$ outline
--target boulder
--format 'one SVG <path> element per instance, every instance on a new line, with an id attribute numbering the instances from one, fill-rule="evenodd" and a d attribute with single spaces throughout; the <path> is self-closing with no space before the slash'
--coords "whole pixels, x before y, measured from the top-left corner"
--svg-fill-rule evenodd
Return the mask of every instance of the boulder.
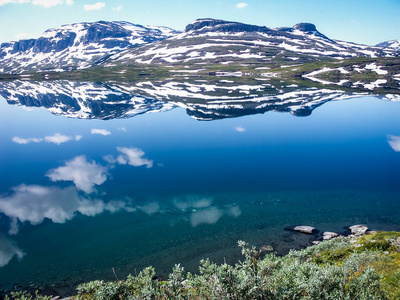
<path id="1" fill-rule="evenodd" d="M 272 251 L 275 249 L 273 247 L 269 245 L 266 245 L 262 247 L 262 250 L 267 251 Z"/>
<path id="2" fill-rule="evenodd" d="M 315 229 L 314 227 L 308 226 L 296 226 L 294 229 L 294 231 L 296 231 L 307 234 L 312 234 L 312 233 Z"/>
<path id="3" fill-rule="evenodd" d="M 368 227 L 365 225 L 361 224 L 359 225 L 354 225 L 349 227 L 351 233 L 357 236 L 363 235 L 368 231 Z"/>
<path id="4" fill-rule="evenodd" d="M 338 236 L 338 234 L 333 232 L 324 232 L 323 235 L 323 240 L 329 240 Z"/>

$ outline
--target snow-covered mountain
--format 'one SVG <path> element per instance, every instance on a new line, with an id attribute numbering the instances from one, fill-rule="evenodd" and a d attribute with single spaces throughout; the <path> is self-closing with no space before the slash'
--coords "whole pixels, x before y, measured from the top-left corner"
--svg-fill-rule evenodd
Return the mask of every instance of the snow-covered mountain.
<path id="1" fill-rule="evenodd" d="M 400 51 L 400 39 L 396 39 L 398 40 L 392 40 L 383 42 L 376 45 L 376 46 L 380 47 L 391 48 L 397 51 Z"/>
<path id="2" fill-rule="evenodd" d="M 136 49 L 129 49 L 111 58 L 104 65 L 109 66 L 131 63 L 148 64 L 198 64 L 200 69 L 202 64 L 233 64 L 237 63 L 258 64 L 274 67 L 300 64 L 314 61 L 329 57 L 338 59 L 361 56 L 368 57 L 393 56 L 400 55 L 394 49 L 381 47 L 374 47 L 331 39 L 319 32 L 313 24 L 307 23 L 296 24 L 292 27 L 272 28 L 214 19 L 199 19 L 187 26 L 184 32 L 165 40 Z"/>
<path id="3" fill-rule="evenodd" d="M 42 36 L 37 39 L 31 39 L 1 44 L 0 49 L 0 73 L 17 73 L 34 72 L 46 70 L 57 71 L 86 68 L 99 63 L 110 56 L 128 48 L 132 48 L 164 39 L 176 34 L 177 32 L 167 27 L 147 26 L 137 25 L 127 22 L 110 22 L 101 21 L 90 23 L 79 23 L 70 25 L 66 25 L 45 31 Z"/>
<path id="4" fill-rule="evenodd" d="M 157 66 L 190 68 L 190 72 L 196 72 L 205 64 L 222 67 L 231 65 L 267 68 L 280 68 L 329 59 L 341 59 L 355 57 L 396 57 L 400 55 L 396 41 L 387 42 L 376 46 L 370 46 L 334 40 L 319 32 L 314 24 L 300 23 L 290 27 L 272 28 L 214 19 L 198 19 L 187 26 L 184 32 L 178 32 L 166 27 L 146 26 L 137 25 L 127 22 L 108 22 L 80 23 L 47 30 L 40 38 L 0 44 L 0 73 L 20 73 L 82 69 L 97 65 L 108 67 L 136 65 L 144 66 L 148 65 Z"/>
<path id="5" fill-rule="evenodd" d="M 363 93 L 351 93 L 339 89 L 321 89 L 284 83 L 279 80 L 273 81 L 232 81 L 221 78 L 214 81 L 195 80 L 189 81 L 145 81 L 134 84 L 130 83 L 108 84 L 85 82 L 63 81 L 27 81 L 19 80 L 7 82 L 0 82 L 0 93 L 10 105 L 18 105 L 28 107 L 42 107 L 54 114 L 72 118 L 99 119 L 129 118 L 140 114 L 170 110 L 175 107 L 181 107 L 186 109 L 187 114 L 198 120 L 211 120 L 236 117 L 272 111 L 288 112 L 296 116 L 309 116 L 315 108 L 327 102 L 363 96 Z M 394 101 L 400 99 L 399 95 L 385 95 L 386 99 Z"/>

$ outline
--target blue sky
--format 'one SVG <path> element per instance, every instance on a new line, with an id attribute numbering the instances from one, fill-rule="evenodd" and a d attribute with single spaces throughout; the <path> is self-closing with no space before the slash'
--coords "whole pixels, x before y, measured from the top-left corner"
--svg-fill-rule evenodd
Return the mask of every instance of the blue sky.
<path id="1" fill-rule="evenodd" d="M 394 39 L 400 39 L 400 0 L 273 0 L 241 0 L 237 1 L 227 0 L 205 0 L 199 1 L 177 0 L 113 0 L 0 0 L 0 42 L 4 42 L 26 38 L 38 38 L 46 29 L 57 27 L 66 24 L 104 20 L 110 21 L 121 20 L 143 25 L 165 25 L 182 31 L 187 24 L 198 18 L 210 17 L 272 27 L 291 26 L 300 22 L 307 22 L 314 23 L 319 31 L 331 38 L 336 39 L 372 45 L 384 41 Z"/>

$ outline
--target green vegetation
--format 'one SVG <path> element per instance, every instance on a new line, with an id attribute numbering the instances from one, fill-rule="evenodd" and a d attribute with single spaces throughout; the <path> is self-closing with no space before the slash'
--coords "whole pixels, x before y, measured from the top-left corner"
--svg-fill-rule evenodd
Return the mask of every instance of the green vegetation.
<path id="1" fill-rule="evenodd" d="M 125 280 L 112 282 L 96 281 L 83 284 L 78 287 L 78 295 L 71 298 L 76 300 L 95 299 L 113 300 L 122 299 L 335 299 L 389 299 L 393 300 L 400 299 L 400 232 L 376 232 L 357 238 L 341 237 L 315 245 L 299 251 L 292 251 L 284 257 L 279 257 L 273 254 L 264 255 L 264 247 L 259 250 L 242 241 L 238 242 L 244 256 L 243 260 L 233 266 L 226 264 L 218 265 L 207 260 L 200 261 L 199 274 L 185 273 L 181 265 L 176 265 L 167 279 L 163 280 L 155 279 L 155 270 L 151 267 L 146 268 L 136 276 L 129 275 Z M 16 293 L 5 299 L 50 299 L 46 297 L 36 295 L 32 296 L 22 293 Z"/>

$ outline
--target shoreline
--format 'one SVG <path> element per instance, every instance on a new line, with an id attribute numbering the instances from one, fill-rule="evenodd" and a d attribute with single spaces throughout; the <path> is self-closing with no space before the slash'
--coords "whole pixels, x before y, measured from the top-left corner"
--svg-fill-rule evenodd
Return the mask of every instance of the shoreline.
<path id="1" fill-rule="evenodd" d="M 301 226 L 299 227 L 311 227 L 311 232 L 304 232 L 295 228 L 300 226 L 290 226 L 284 228 L 283 230 L 291 233 L 292 234 L 308 237 L 312 237 L 313 241 L 308 245 L 304 247 L 297 247 L 291 248 L 289 252 L 305 250 L 311 247 L 318 245 L 323 242 L 336 239 L 350 239 L 351 243 L 354 243 L 360 236 L 374 234 L 381 231 L 370 230 L 366 225 L 362 224 L 344 227 L 344 231 L 332 234 L 332 232 L 328 232 L 330 237 L 324 239 L 324 233 L 317 229 L 306 225 Z M 46 285 L 39 287 L 32 284 L 29 286 L 23 286 L 13 291 L 26 291 L 29 293 L 34 293 L 35 291 L 39 291 L 39 295 L 44 296 L 51 296 L 56 297 L 53 299 L 69 299 L 69 297 L 77 295 L 77 288 L 80 284 L 84 284 L 88 282 L 82 282 L 72 285 L 64 283 Z M 262 248 L 264 252 L 262 256 L 273 253 L 276 257 L 285 257 L 289 253 L 278 253 L 271 245 L 264 245 Z M 169 279 L 163 276 L 154 276 L 154 280 L 164 281 Z M 11 290 L 6 291 L 2 289 L 0 296 L 3 297 L 11 292 Z M 115 279 L 110 282 L 114 282 L 118 278 L 113 267 L 112 269 Z M 400 247 L 400 241 L 398 241 L 399 245 Z"/>

